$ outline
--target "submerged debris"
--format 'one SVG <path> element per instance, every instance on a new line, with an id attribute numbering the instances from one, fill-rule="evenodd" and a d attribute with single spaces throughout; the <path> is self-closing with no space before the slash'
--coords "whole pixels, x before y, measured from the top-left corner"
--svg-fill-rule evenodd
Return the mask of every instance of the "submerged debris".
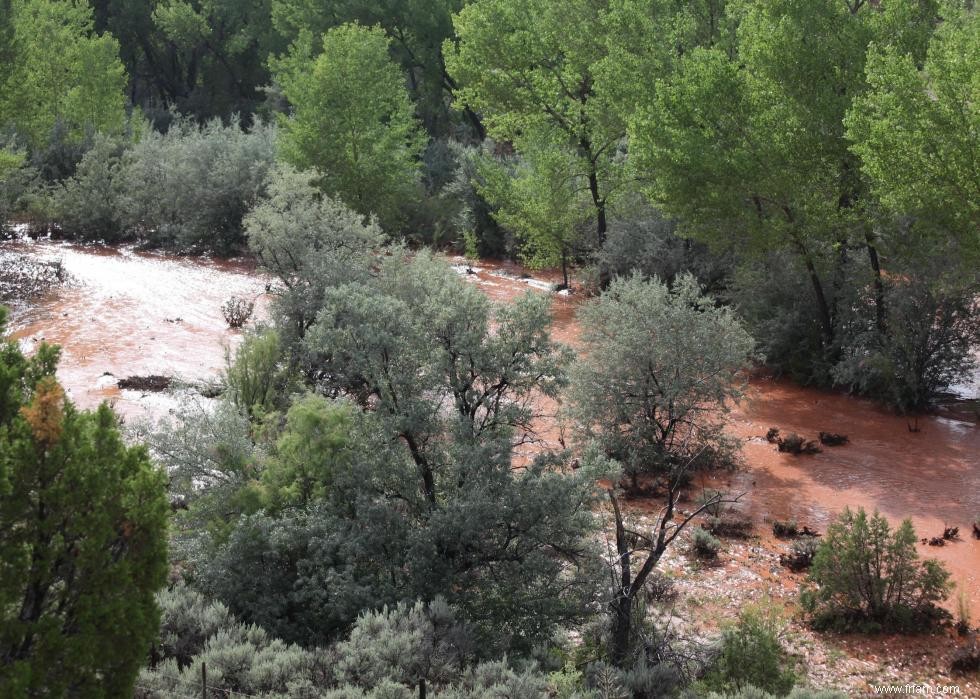
<path id="1" fill-rule="evenodd" d="M 814 454 L 822 452 L 820 448 L 814 440 L 807 440 L 803 437 L 795 433 L 791 433 L 778 441 L 778 451 L 797 455 L 802 454 Z"/>
<path id="2" fill-rule="evenodd" d="M 120 389 L 125 389 L 143 391 L 163 391 L 168 389 L 172 382 L 172 378 L 158 375 L 150 375 L 146 376 L 131 376 L 120 380 L 116 383 Z"/>
<path id="3" fill-rule="evenodd" d="M 819 434 L 819 440 L 821 444 L 828 446 L 840 446 L 846 444 L 849 440 L 848 436 L 843 434 L 820 431 Z"/>
<path id="4" fill-rule="evenodd" d="M 781 437 L 779 428 L 771 427 L 766 434 L 766 440 L 770 443 L 776 444 L 780 452 L 796 454 L 814 454 L 822 452 L 820 448 L 815 441 L 806 439 L 795 433 L 790 433 L 785 437 Z M 822 438 L 824 433 L 820 433 Z"/>

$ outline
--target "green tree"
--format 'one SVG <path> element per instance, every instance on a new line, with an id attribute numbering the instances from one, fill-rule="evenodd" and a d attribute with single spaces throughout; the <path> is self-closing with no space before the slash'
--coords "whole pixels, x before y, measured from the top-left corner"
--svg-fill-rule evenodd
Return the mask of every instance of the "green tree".
<path id="1" fill-rule="evenodd" d="M 275 453 L 263 469 L 262 479 L 267 510 L 275 512 L 286 507 L 306 507 L 329 496 L 334 474 L 339 468 L 348 468 L 355 456 L 352 450 L 355 441 L 351 437 L 356 409 L 349 404 L 331 401 L 311 393 L 293 403 L 286 415 L 286 425 L 276 444 Z"/>
<path id="2" fill-rule="evenodd" d="M 975 268 L 980 248 L 976 231 L 980 225 L 980 14 L 976 9 L 952 10 L 952 4 L 932 39 L 924 66 L 916 55 L 900 46 L 875 45 L 870 52 L 867 68 L 870 90 L 856 99 L 846 121 L 849 137 L 878 198 L 895 213 L 917 215 L 933 223 L 936 236 L 953 238 L 958 249 L 954 256 L 967 255 Z"/>
<path id="3" fill-rule="evenodd" d="M 126 72 L 120 60 L 118 43 L 112 36 L 95 34 L 91 9 L 87 3 L 74 0 L 14 0 L 11 7 L 13 22 L 12 65 L 7 75 L 6 88 L 0 87 L 0 123 L 7 122 L 35 148 L 43 147 L 59 124 L 66 129 L 69 139 L 79 141 L 90 129 L 111 133 L 122 133 L 126 119 Z"/>
<path id="4" fill-rule="evenodd" d="M 457 87 L 446 68 L 442 52 L 444 40 L 453 36 L 452 14 L 465 5 L 465 0 L 339 0 L 329 3 L 312 3 L 307 0 L 272 0 L 272 19 L 277 30 L 289 42 L 297 41 L 304 33 L 311 33 L 315 43 L 332 27 L 348 22 L 357 22 L 366 26 L 381 26 L 391 40 L 390 51 L 406 74 L 411 95 L 426 129 L 433 136 L 450 134 L 454 126 L 447 99 Z M 481 141 L 485 135 L 480 120 L 475 113 L 464 107 L 465 116 L 472 130 Z"/>
<path id="5" fill-rule="evenodd" d="M 855 512 L 847 508 L 829 527 L 815 555 L 809 579 L 816 586 L 803 592 L 804 605 L 820 624 L 855 625 L 910 630 L 929 624 L 944 614 L 937 605 L 947 597 L 951 588 L 949 572 L 936 560 L 920 561 L 916 548 L 916 537 L 911 521 L 906 518 L 893 533 L 886 519 L 876 512 L 870 518 L 862 508 Z"/>
<path id="6" fill-rule="evenodd" d="M 320 644 L 338 636 L 362 608 L 443 595 L 476 625 L 487 647 L 527 648 L 548 638 L 558 626 L 582 619 L 594 600 L 593 502 L 595 479 L 587 469 L 566 476 L 561 458 L 543 458 L 517 469 L 513 460 L 517 446 L 535 438 L 534 418 L 541 395 L 554 397 L 561 386 L 567 352 L 550 338 L 550 309 L 547 297 L 529 295 L 514 304 L 496 307 L 444 263 L 422 253 L 411 256 L 396 249 L 373 263 L 373 272 L 338 286 L 325 285 L 316 319 L 301 341 L 310 368 L 305 377 L 311 390 L 349 401 L 333 404 L 312 398 L 299 403 L 262 478 L 288 501 L 309 506 L 262 513 L 238 521 L 226 543 L 204 554 L 200 579 L 235 612 L 291 640 Z M 309 452 L 309 439 L 328 441 L 326 451 Z"/>
<path id="7" fill-rule="evenodd" d="M 648 106 L 641 106 L 631 128 L 631 152 L 653 203 L 680 219 L 685 232 L 737 248 L 745 256 L 778 248 L 793 252 L 811 286 L 812 317 L 823 338 L 817 355 L 837 352 L 835 288 L 851 249 L 865 254 L 875 289 L 875 319 L 881 326 L 884 316 L 884 295 L 877 238 L 866 186 L 860 175 L 860 164 L 845 137 L 844 120 L 853 99 L 865 91 L 865 55 L 871 39 L 918 44 L 930 24 L 929 2 L 919 14 L 910 10 L 913 2 L 888 3 L 877 9 L 860 0 L 794 0 L 790 2 L 729 3 L 729 13 L 738 18 L 733 45 L 698 48 L 677 60 L 675 72 L 658 80 Z M 917 21 L 903 32 L 896 31 L 896 16 Z"/>
<path id="8" fill-rule="evenodd" d="M 730 309 L 716 306 L 712 299 L 703 295 L 696 281 L 689 275 L 678 278 L 671 289 L 657 279 L 649 280 L 636 276 L 614 279 L 606 293 L 583 307 L 580 313 L 585 351 L 572 368 L 571 413 L 584 437 L 597 440 L 606 454 L 620 462 L 635 488 L 642 473 L 666 473 L 696 457 L 704 463 L 723 462 L 729 452 L 727 439 L 722 435 L 723 415 L 739 395 L 737 375 L 751 360 L 754 342 Z"/>
<path id="9" fill-rule="evenodd" d="M 404 218 L 403 208 L 417 191 L 419 162 L 425 141 L 404 86 L 404 76 L 388 55 L 389 41 L 382 29 L 346 24 L 331 29 L 324 34 L 322 52 L 309 63 L 296 57 L 281 63 L 278 78 L 294 110 L 290 116 L 281 120 L 282 130 L 281 144 L 285 158 L 301 169 L 315 168 L 319 170 L 322 189 L 363 215 L 376 215 L 385 227 L 397 228 Z"/>
<path id="10" fill-rule="evenodd" d="M 510 168 L 488 159 L 481 159 L 479 170 L 484 183 L 478 189 L 494 208 L 492 215 L 502 226 L 514 232 L 520 242 L 520 255 L 525 264 L 532 268 L 561 267 L 564 287 L 569 287 L 569 264 L 584 251 L 584 230 L 592 216 L 592 206 L 583 194 L 588 190 L 573 176 L 574 153 L 552 147 L 548 144 L 526 145 L 521 156 Z"/>
<path id="11" fill-rule="evenodd" d="M 0 659 L 0 684 L 10 696 L 47 695 L 109 696 L 130 693 L 149 644 L 157 633 L 159 619 L 153 593 L 164 584 L 167 570 L 166 530 L 169 511 L 164 474 L 153 467 L 143 446 L 125 447 L 119 434 L 117 418 L 104 403 L 96 412 L 77 412 L 53 377 L 58 352 L 44 345 L 30 361 L 23 357 L 14 344 L 5 341 L 0 349 Z M 4 324 L 5 312 L 0 312 L 0 332 Z"/>
<path id="12" fill-rule="evenodd" d="M 239 113 L 244 124 L 250 124 L 252 116 L 266 97 L 262 89 L 271 81 L 266 58 L 285 47 L 273 26 L 271 19 L 271 0 L 92 0 L 97 31 L 110 33 L 120 41 L 120 55 L 130 76 L 129 95 L 159 127 L 166 126 L 171 121 L 167 110 L 171 108 L 202 121 L 214 118 L 226 119 Z"/>
<path id="13" fill-rule="evenodd" d="M 603 0 L 579 0 L 558 4 L 544 0 L 479 0 L 464 7 L 454 19 L 457 36 L 455 43 L 448 42 L 445 49 L 447 69 L 460 86 L 455 93 L 457 103 L 472 107 L 484 117 L 488 134 L 499 140 L 514 142 L 521 151 L 521 135 L 533 131 L 539 147 L 545 137 L 555 148 L 575 155 L 567 160 L 568 180 L 582 178 L 593 208 L 597 246 L 601 246 L 607 231 L 607 209 L 623 188 L 624 173 L 623 160 L 615 156 L 626 134 L 626 126 L 601 80 L 600 66 L 608 53 L 602 21 L 610 3 Z M 545 188 L 555 183 L 543 181 L 537 187 Z"/>
<path id="14" fill-rule="evenodd" d="M 600 453 L 590 452 L 588 460 L 600 463 L 611 457 L 618 463 L 603 467 L 614 486 L 607 489 L 613 516 L 616 548 L 611 569 L 612 580 L 610 654 L 614 664 L 626 666 L 635 637 L 637 603 L 647 579 L 684 528 L 702 512 L 725 501 L 724 495 L 717 493 L 675 522 L 676 503 L 693 467 L 730 463 L 735 445 L 722 435 L 722 419 L 730 400 L 738 396 L 737 375 L 751 357 L 753 342 L 729 309 L 716 307 L 702 292 L 691 275 L 678 278 L 672 290 L 657 279 L 646 280 L 637 275 L 629 278 L 615 278 L 603 295 L 583 308 L 581 315 L 585 353 L 571 369 L 571 413 L 584 437 L 592 438 Z M 629 524 L 620 504 L 617 481 L 627 475 L 634 491 L 643 472 L 659 477 L 667 492 L 666 505 L 650 528 Z"/>
<path id="15" fill-rule="evenodd" d="M 323 194 L 313 183 L 317 176 L 315 172 L 301 172 L 285 167 L 271 173 L 266 194 L 247 215 L 244 222 L 250 248 L 265 269 L 276 278 L 279 288 L 274 300 L 275 315 L 283 349 L 293 352 L 292 361 L 297 362 L 297 341 L 303 338 L 314 321 L 327 287 L 362 280 L 369 275 L 370 263 L 376 250 L 384 244 L 385 238 L 379 227 L 334 198 Z"/>

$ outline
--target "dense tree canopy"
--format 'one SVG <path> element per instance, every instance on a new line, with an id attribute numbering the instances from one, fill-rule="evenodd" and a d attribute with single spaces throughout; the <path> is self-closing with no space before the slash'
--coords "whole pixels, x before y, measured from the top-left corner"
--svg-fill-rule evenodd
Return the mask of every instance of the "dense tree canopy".
<path id="1" fill-rule="evenodd" d="M 960 252 L 974 256 L 978 251 L 977 231 L 980 226 L 980 86 L 976 62 L 969 59 L 980 54 L 980 16 L 976 11 L 963 10 L 947 15 L 931 41 L 924 66 L 920 66 L 917 56 L 900 46 L 878 45 L 871 50 L 868 67 L 869 91 L 856 100 L 847 120 L 848 133 L 878 196 L 893 212 L 914 214 L 942 224 L 940 235 L 949 234 Z"/>
<path id="2" fill-rule="evenodd" d="M 116 418 L 106 404 L 93 413 L 76 411 L 53 376 L 58 351 L 44 346 L 29 361 L 7 340 L 0 349 L 0 659 L 0 684 L 10 696 L 75 694 L 79 695 L 124 694 L 131 689 L 148 645 L 157 633 L 158 615 L 153 595 L 164 583 L 166 572 L 166 534 L 168 510 L 164 475 L 151 465 L 145 448 L 124 446 Z M 0 332 L 6 323 L 6 311 L 0 308 Z"/>
<path id="3" fill-rule="evenodd" d="M 10 23 L 4 31 L 11 41 L 5 48 L 3 75 L 0 79 L 0 124 L 10 125 L 33 146 L 41 146 L 51 138 L 56 126 L 64 128 L 71 139 L 80 140 L 87 131 L 97 130 L 109 133 L 120 133 L 124 128 L 126 72 L 119 58 L 119 44 L 110 34 L 95 34 L 91 8 L 86 3 L 70 0 L 13 0 L 4 11 L 5 21 Z"/>
<path id="4" fill-rule="evenodd" d="M 322 50 L 311 66 L 291 62 L 279 76 L 285 94 L 295 108 L 289 119 L 282 119 L 282 147 L 286 158 L 299 168 L 314 168 L 319 170 L 323 189 L 363 215 L 376 214 L 385 225 L 397 228 L 410 197 L 417 192 L 417 175 L 424 139 L 405 88 L 403 75 L 388 53 L 389 40 L 381 30 L 350 24 L 332 28 L 324 34 Z"/>

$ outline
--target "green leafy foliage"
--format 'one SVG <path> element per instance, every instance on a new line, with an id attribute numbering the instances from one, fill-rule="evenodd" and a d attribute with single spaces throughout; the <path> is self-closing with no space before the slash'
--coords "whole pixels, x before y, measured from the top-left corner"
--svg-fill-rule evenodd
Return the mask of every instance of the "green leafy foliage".
<path id="1" fill-rule="evenodd" d="M 277 442 L 274 455 L 265 466 L 262 475 L 268 509 L 274 511 L 289 507 L 306 507 L 335 494 L 331 493 L 335 471 L 348 467 L 356 457 L 351 437 L 356 408 L 342 402 L 332 402 L 320 396 L 312 394 L 293 402 L 286 416 L 286 425 Z"/>
<path id="2" fill-rule="evenodd" d="M 95 34 L 91 7 L 87 3 L 74 0 L 13 0 L 5 10 L 11 19 L 8 64 L 0 81 L 0 124 L 9 124 L 34 148 L 45 146 L 58 124 L 63 125 L 72 141 L 80 141 L 89 129 L 113 134 L 121 133 L 125 124 L 125 100 L 126 72 L 119 58 L 119 44 L 112 36 Z"/>
<path id="3" fill-rule="evenodd" d="M 246 336 L 233 355 L 227 357 L 227 368 L 225 378 L 230 398 L 240 412 L 255 418 L 284 407 L 292 382 L 278 331 L 272 329 L 263 329 Z"/>
<path id="4" fill-rule="evenodd" d="M 277 444 L 262 467 L 261 484 L 271 501 L 266 511 L 238 521 L 231 517 L 229 536 L 197 557 L 202 583 L 236 612 L 289 640 L 321 644 L 338 637 L 364 607 L 444 594 L 491 648 L 525 648 L 550 637 L 559 623 L 581 617 L 590 609 L 594 558 L 588 535 L 595 525 L 590 509 L 595 482 L 584 469 L 574 476 L 561 474 L 559 459 L 541 459 L 516 471 L 511 461 L 515 445 L 529 438 L 536 396 L 554 395 L 561 385 L 566 351 L 550 339 L 547 298 L 529 295 L 512 305 L 496 307 L 442 262 L 422 253 L 409 258 L 395 249 L 359 280 L 325 288 L 315 322 L 298 343 L 307 362 L 306 381 L 319 393 L 337 397 L 336 402 L 310 397 L 293 404 Z"/>
<path id="5" fill-rule="evenodd" d="M 329 29 L 323 36 L 322 51 L 309 63 L 297 57 L 283 63 L 278 78 L 293 108 L 291 116 L 281 118 L 283 156 L 300 169 L 316 168 L 319 172 L 319 181 L 324 190 L 363 215 L 375 214 L 386 228 L 397 230 L 403 221 L 403 209 L 412 197 L 418 194 L 419 161 L 425 141 L 404 86 L 404 76 L 388 55 L 389 40 L 381 29 L 348 24 Z"/>
<path id="6" fill-rule="evenodd" d="M 159 618 L 153 595 L 164 583 L 166 572 L 166 535 L 168 511 L 163 474 L 153 467 L 143 446 L 126 447 L 120 438 L 116 416 L 104 403 L 96 412 L 79 412 L 72 406 L 53 377 L 58 351 L 45 345 L 28 361 L 11 342 L 3 342 L 0 352 L 0 655 L 3 659 L 0 683 L 11 696 L 116 693 L 130 692 L 146 648 L 156 632 Z M 0 332 L 5 324 L 6 311 L 0 311 Z"/>
<path id="7" fill-rule="evenodd" d="M 225 254 L 237 251 L 245 245 L 243 219 L 262 194 L 276 158 L 276 130 L 272 127 L 258 124 L 247 130 L 233 118 L 228 126 L 214 119 L 201 127 L 183 119 L 173 123 L 165 134 L 150 131 L 123 155 L 122 171 L 124 195 L 120 202 L 129 229 L 153 244 L 188 250 L 208 249 Z"/>
<path id="8" fill-rule="evenodd" d="M 869 53 L 867 72 L 870 90 L 855 101 L 846 121 L 849 136 L 878 197 L 896 213 L 921 215 L 942 224 L 936 233 L 954 238 L 959 255 L 965 254 L 975 261 L 978 253 L 976 230 L 980 222 L 980 168 L 976 155 L 980 152 L 980 107 L 978 103 L 980 84 L 975 57 L 980 53 L 980 16 L 975 9 L 955 9 L 955 3 L 945 5 L 943 21 L 930 41 L 924 66 L 916 55 L 902 46 L 876 45 Z"/>
<path id="9" fill-rule="evenodd" d="M 786 696 L 794 686 L 796 678 L 788 657 L 781 644 L 780 637 L 785 624 L 773 607 L 751 606 L 740 613 L 737 623 L 723 632 L 719 653 L 702 682 L 706 689 L 721 692 L 741 692 L 753 687 L 770 693 L 776 696 Z"/>
<path id="10" fill-rule="evenodd" d="M 596 247 L 603 243 L 607 227 L 607 207 L 612 206 L 624 187 L 625 171 L 623 159 L 615 157 L 627 128 L 603 81 L 601 66 L 608 53 L 602 23 L 609 4 L 601 0 L 577 0 L 560 6 L 543 0 L 483 0 L 466 5 L 454 18 L 457 40 L 446 44 L 446 66 L 460 86 L 455 93 L 456 103 L 476 110 L 484 116 L 489 134 L 498 140 L 516 143 L 519 151 L 532 157 L 532 164 L 515 187 L 534 189 L 533 205 L 556 204 L 579 180 L 594 221 Z M 546 235 L 554 248 L 555 233 L 543 231 L 539 214 L 529 228 L 536 232 L 532 241 Z M 510 207 L 521 206 L 521 197 L 516 191 Z M 560 235 L 572 235 L 566 226 Z"/>
<path id="11" fill-rule="evenodd" d="M 877 513 L 869 517 L 862 508 L 855 512 L 846 508 L 822 539 L 811 568 L 810 580 L 816 587 L 804 592 L 803 601 L 818 625 L 873 629 L 922 630 L 946 615 L 937 605 L 947 597 L 951 588 L 948 571 L 936 560 L 920 561 L 915 547 L 916 537 L 910 520 L 905 520 L 893 533 L 884 517 Z"/>

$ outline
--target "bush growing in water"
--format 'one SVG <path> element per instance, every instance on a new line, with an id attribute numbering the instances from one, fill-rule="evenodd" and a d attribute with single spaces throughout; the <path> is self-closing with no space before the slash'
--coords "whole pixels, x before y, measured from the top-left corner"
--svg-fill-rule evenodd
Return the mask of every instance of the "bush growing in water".
<path id="1" fill-rule="evenodd" d="M 886 519 L 876 512 L 870 518 L 862 508 L 856 512 L 846 509 L 830 526 L 815 555 L 810 574 L 812 585 L 803 592 L 803 604 L 818 627 L 911 630 L 931 625 L 948 614 L 937 606 L 950 592 L 949 572 L 938 562 L 933 560 L 920 561 L 915 547 L 916 537 L 910 520 L 906 520 L 892 533 Z"/>
<path id="2" fill-rule="evenodd" d="M 222 308 L 222 313 L 226 321 L 230 328 L 237 329 L 242 328 L 251 316 L 254 310 L 254 301 L 241 297 L 233 296 L 226 301 Z"/>

